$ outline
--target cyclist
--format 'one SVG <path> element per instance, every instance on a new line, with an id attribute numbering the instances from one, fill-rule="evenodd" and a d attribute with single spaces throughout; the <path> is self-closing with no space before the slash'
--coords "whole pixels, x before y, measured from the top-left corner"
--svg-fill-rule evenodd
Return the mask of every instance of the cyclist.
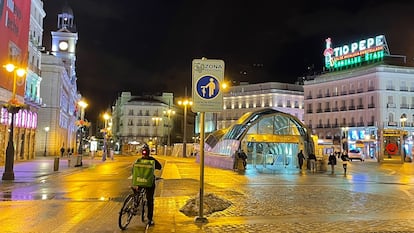
<path id="1" fill-rule="evenodd" d="M 154 201 L 155 183 L 155 176 L 154 179 L 153 186 L 145 188 L 146 190 L 146 194 L 148 210 L 148 225 L 154 225 L 153 217 L 154 205 Z M 142 149 L 142 158 L 140 159 L 154 160 L 155 162 L 155 169 L 160 170 L 161 170 L 162 166 L 160 162 L 150 155 L 150 150 L 148 145 L 146 144 L 145 143 Z"/>

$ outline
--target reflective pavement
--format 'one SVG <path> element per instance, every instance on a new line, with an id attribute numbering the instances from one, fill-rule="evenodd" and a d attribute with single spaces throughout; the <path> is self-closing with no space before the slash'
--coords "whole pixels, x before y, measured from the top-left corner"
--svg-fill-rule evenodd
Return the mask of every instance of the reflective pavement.
<path id="1" fill-rule="evenodd" d="M 232 202 L 230 208 L 205 216 L 208 222 L 204 224 L 194 223 L 195 216 L 185 216 L 180 210 L 190 198 L 195 197 L 200 191 L 200 168 L 193 158 L 179 158 L 167 156 L 156 156 L 164 165 L 161 175 L 162 179 L 157 186 L 154 217 L 155 226 L 149 228 L 146 232 L 344 232 L 414 232 L 414 167 L 413 163 L 397 164 L 380 164 L 373 162 L 364 162 L 354 161 L 349 164 L 347 176 L 343 175 L 342 167 L 339 163 L 333 176 L 329 171 L 312 173 L 307 170 L 288 169 L 270 173 L 260 173 L 249 164 L 246 172 L 240 172 L 204 167 L 204 194 L 212 193 L 221 198 Z M 47 177 L 52 178 L 67 174 L 79 172 L 90 166 L 102 166 L 103 162 L 96 160 L 85 161 L 82 168 L 68 167 L 64 159 L 60 161 L 59 171 L 53 171 L 53 157 L 48 157 L 26 162 L 15 163 L 15 181 L 3 181 L 0 189 L 3 193 L 3 200 L 8 198 L 4 191 Z M 106 229 L 98 226 L 109 222 L 103 218 L 102 222 L 94 222 L 95 226 L 88 229 L 73 226 L 65 228 L 70 232 L 119 232 L 114 219 Z M 144 232 L 146 227 L 138 220 L 134 220 L 125 232 Z M 127 156 L 117 156 L 113 163 L 131 161 L 135 158 Z M 117 210 L 121 204 L 119 199 L 108 212 Z"/>

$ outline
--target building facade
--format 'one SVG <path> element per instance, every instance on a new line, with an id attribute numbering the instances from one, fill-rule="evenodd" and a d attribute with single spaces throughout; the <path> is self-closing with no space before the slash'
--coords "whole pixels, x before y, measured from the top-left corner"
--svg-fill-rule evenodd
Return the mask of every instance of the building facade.
<path id="1" fill-rule="evenodd" d="M 77 147 L 76 137 L 76 133 L 78 129 L 76 122 L 80 113 L 77 109 L 77 105 L 82 96 L 77 91 L 76 63 L 76 44 L 78 37 L 71 8 L 66 5 L 62 8 L 62 13 L 58 14 L 58 31 L 51 32 L 52 38 L 51 52 L 42 53 L 42 76 L 43 80 L 40 87 L 40 91 L 43 104 L 38 113 L 39 117 L 37 136 L 36 152 L 40 155 L 59 155 L 61 147 L 73 149 L 75 152 Z"/>
<path id="2" fill-rule="evenodd" d="M 112 113 L 112 133 L 115 142 L 119 144 L 119 149 L 124 153 L 136 153 L 145 142 L 153 147 L 161 145 L 166 145 L 169 136 L 174 139 L 176 136 L 175 132 L 176 132 L 175 116 L 168 115 L 166 111 L 171 110 L 177 113 L 178 109 L 173 104 L 173 93 L 164 93 L 160 96 L 132 96 L 130 92 L 122 92 L 115 102 Z"/>
<path id="3" fill-rule="evenodd" d="M 238 86 L 231 86 L 228 91 L 224 93 L 223 100 L 224 102 L 223 111 L 216 114 L 210 114 L 205 118 L 210 121 L 206 121 L 207 126 L 211 125 L 211 127 L 214 131 L 214 125 L 216 124 L 217 129 L 223 129 L 229 127 L 239 119 L 244 113 L 255 111 L 266 108 L 272 108 L 285 113 L 290 114 L 303 121 L 304 112 L 303 103 L 303 85 L 274 82 L 267 82 L 269 83 L 247 84 L 242 83 Z M 212 131 L 206 128 L 206 132 Z"/>
<path id="4" fill-rule="evenodd" d="M 43 8 L 43 2 L 39 0 L 32 0 L 30 1 L 16 1 L 12 2 L 6 1 L 3 2 L 0 14 L 0 35 L 2 35 L 0 41 L 0 59 L 2 67 L 0 74 L 0 101 L 3 105 L 11 100 L 14 96 L 19 104 L 23 104 L 21 109 L 14 116 L 13 145 L 15 149 L 14 160 L 26 160 L 35 158 L 35 151 L 34 147 L 36 143 L 35 137 L 37 126 L 38 110 L 42 103 L 40 96 L 41 68 L 41 59 L 43 28 L 43 19 L 45 15 Z M 7 108 L 2 108 L 0 115 L 0 161 L 4 161 L 5 150 L 9 139 L 9 131 L 11 120 L 11 114 Z M 5 64 L 11 64 L 26 71 L 24 77 L 16 77 L 15 74 L 7 73 L 3 67 Z M 3 13 L 5 17 L 1 17 Z"/>
<path id="5" fill-rule="evenodd" d="M 380 35 L 375 37 L 365 39 L 332 49 L 330 37 L 326 40 L 327 46 L 324 52 L 325 58 L 325 66 L 329 72 L 309 78 L 304 82 L 305 110 L 305 122 L 319 138 L 320 142 L 337 151 L 347 151 L 354 150 L 361 151 L 366 159 L 371 159 L 380 161 L 384 159 L 383 155 L 387 154 L 390 160 L 396 155 L 395 161 L 403 160 L 408 156 L 412 158 L 412 139 L 414 116 L 414 68 L 406 66 L 404 57 L 390 55 L 384 36 Z M 387 137 L 394 138 L 392 142 L 386 141 Z M 404 140 L 400 138 L 404 134 L 408 135 Z M 391 137 L 390 132 L 396 136 Z M 406 132 L 401 134 L 401 130 Z"/>

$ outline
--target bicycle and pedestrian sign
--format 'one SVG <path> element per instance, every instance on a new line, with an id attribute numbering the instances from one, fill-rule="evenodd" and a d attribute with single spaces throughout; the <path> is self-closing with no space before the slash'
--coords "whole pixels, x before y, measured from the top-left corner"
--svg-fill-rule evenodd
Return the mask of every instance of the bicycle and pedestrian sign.
<path id="1" fill-rule="evenodd" d="M 192 97 L 193 101 L 192 110 L 194 112 L 219 112 L 223 110 L 223 97 L 221 87 L 224 77 L 224 60 L 194 59 L 192 63 Z"/>

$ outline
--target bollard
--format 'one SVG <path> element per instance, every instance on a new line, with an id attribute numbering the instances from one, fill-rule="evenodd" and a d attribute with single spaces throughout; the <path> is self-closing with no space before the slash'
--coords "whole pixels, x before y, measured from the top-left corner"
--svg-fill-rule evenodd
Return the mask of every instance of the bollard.
<path id="1" fill-rule="evenodd" d="M 75 167 L 81 167 L 83 165 L 82 162 L 82 155 L 78 155 L 76 159 L 76 163 Z"/>
<path id="2" fill-rule="evenodd" d="M 58 171 L 59 169 L 59 157 L 55 157 L 54 160 L 54 171 Z"/>

